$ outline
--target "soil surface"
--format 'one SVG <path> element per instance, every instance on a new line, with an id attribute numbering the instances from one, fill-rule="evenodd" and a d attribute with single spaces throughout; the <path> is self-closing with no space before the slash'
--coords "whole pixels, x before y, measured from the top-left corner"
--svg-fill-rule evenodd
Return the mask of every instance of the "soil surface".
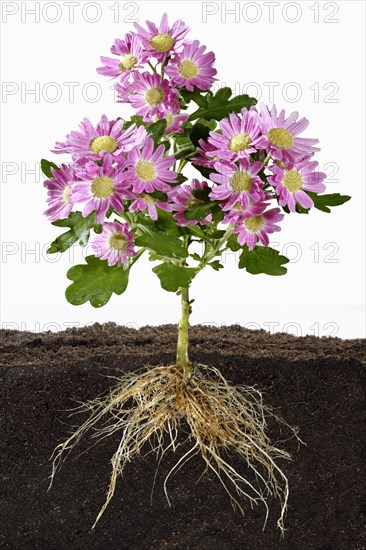
<path id="1" fill-rule="evenodd" d="M 115 382 L 110 377 L 148 365 L 174 363 L 176 326 L 148 327 L 137 330 L 106 324 L 52 334 L 38 334 L 0 330 L 0 392 L 1 428 L 0 451 L 0 548 L 16 550 L 125 550 L 366 550 L 366 357 L 365 340 L 342 340 L 335 338 L 295 337 L 284 334 L 271 335 L 263 331 L 251 331 L 235 326 L 220 329 L 196 326 L 191 328 L 191 358 L 194 362 L 215 365 L 230 382 L 254 385 L 263 390 L 265 402 L 273 407 L 293 426 L 298 426 L 304 446 L 290 440 L 281 445 L 293 455 L 293 461 L 280 463 L 289 478 L 290 494 L 285 537 L 282 542 L 276 524 L 279 509 L 277 501 L 270 501 L 270 516 L 263 532 L 264 507 L 247 508 L 244 516 L 233 510 L 226 493 L 214 475 L 204 471 L 203 461 L 196 457 L 172 477 L 169 484 L 170 508 L 164 496 L 163 479 L 178 458 L 172 453 L 167 453 L 159 469 L 152 502 L 150 497 L 157 463 L 152 455 L 131 462 L 119 482 L 113 499 L 95 530 L 90 529 L 104 500 L 110 473 L 110 460 L 118 445 L 118 433 L 90 448 L 91 440 L 87 438 L 70 454 L 56 478 L 51 491 L 47 492 L 51 465 L 49 458 L 56 444 L 64 440 L 85 417 L 69 415 L 67 410 L 106 391 Z M 269 434 L 276 441 L 276 428 L 269 425 Z"/>

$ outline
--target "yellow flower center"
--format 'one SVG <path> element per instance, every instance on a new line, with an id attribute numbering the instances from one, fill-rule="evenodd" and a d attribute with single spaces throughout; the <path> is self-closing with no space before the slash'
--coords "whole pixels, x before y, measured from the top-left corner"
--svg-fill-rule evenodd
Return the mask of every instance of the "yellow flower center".
<path id="1" fill-rule="evenodd" d="M 173 116 L 171 114 L 167 113 L 165 116 L 165 118 L 167 122 L 167 126 L 170 126 L 172 124 L 173 120 Z"/>
<path id="2" fill-rule="evenodd" d="M 91 142 L 89 146 L 89 150 L 98 155 L 103 151 L 111 153 L 117 148 L 118 142 L 112 137 L 108 135 L 100 136 L 96 138 Z"/>
<path id="3" fill-rule="evenodd" d="M 301 189 L 303 184 L 303 180 L 300 172 L 294 169 L 290 170 L 288 170 L 285 175 L 284 178 L 283 182 L 288 191 L 292 192 L 297 191 Z"/>
<path id="4" fill-rule="evenodd" d="M 230 139 L 229 145 L 229 149 L 234 152 L 239 152 L 246 149 L 250 145 L 251 141 L 251 140 L 250 136 L 246 133 L 240 133 Z"/>
<path id="5" fill-rule="evenodd" d="M 118 251 L 122 251 L 126 249 L 127 245 L 127 240 L 125 236 L 123 234 L 119 232 L 115 232 L 114 234 L 113 232 L 109 238 L 109 246 L 110 248 Z"/>
<path id="6" fill-rule="evenodd" d="M 189 79 L 194 77 L 198 75 L 199 69 L 198 71 L 198 66 L 196 63 L 189 59 L 183 59 L 179 68 L 179 72 L 184 78 L 188 78 Z"/>
<path id="7" fill-rule="evenodd" d="M 283 128 L 272 128 L 268 134 L 268 140 L 272 143 L 276 145 L 281 149 L 288 149 L 292 147 L 293 141 L 293 137 L 290 132 Z"/>
<path id="8" fill-rule="evenodd" d="M 143 181 L 151 181 L 155 179 L 156 174 L 156 170 L 154 165 L 152 162 L 144 160 L 139 160 L 141 161 L 138 161 L 135 167 L 135 171 L 137 176 Z"/>
<path id="9" fill-rule="evenodd" d="M 110 177 L 106 176 L 97 177 L 92 181 L 91 190 L 94 196 L 101 199 L 109 198 L 112 194 L 114 190 L 114 181 Z"/>
<path id="10" fill-rule="evenodd" d="M 263 226 L 265 221 L 264 216 L 260 215 L 261 216 L 255 216 L 251 217 L 246 220 L 245 221 L 245 226 L 248 230 L 252 232 L 256 232 L 260 230 Z"/>
<path id="11" fill-rule="evenodd" d="M 156 88 L 152 88 L 148 89 L 145 95 L 145 99 L 148 104 L 152 106 L 160 104 L 163 100 L 164 96 L 164 93 L 161 87 Z"/>
<path id="12" fill-rule="evenodd" d="M 172 124 L 173 120 L 173 116 L 171 114 L 167 113 L 165 115 L 165 119 L 167 122 L 167 126 L 171 126 L 169 125 Z M 156 115 L 154 115 L 153 118 L 153 122 L 156 122 L 160 120 L 158 116 Z"/>
<path id="13" fill-rule="evenodd" d="M 160 52 L 166 52 L 170 50 L 173 46 L 175 42 L 173 38 L 169 35 L 165 33 L 161 33 L 163 34 L 158 34 L 152 37 L 152 38 L 149 43 L 152 48 Z"/>
<path id="14" fill-rule="evenodd" d="M 139 196 L 148 204 L 152 204 L 156 202 L 156 199 L 150 195 L 146 193 L 143 193 Z"/>
<path id="15" fill-rule="evenodd" d="M 234 192 L 238 193 L 246 191 L 247 192 L 251 190 L 252 186 L 252 179 L 248 172 L 238 170 L 240 171 L 235 172 L 230 179 L 230 185 Z"/>
<path id="16" fill-rule="evenodd" d="M 62 197 L 63 202 L 66 204 L 70 204 L 70 202 L 71 202 L 69 197 L 71 190 L 70 186 L 68 185 L 66 185 L 63 192 Z"/>
<path id="17" fill-rule="evenodd" d="M 138 61 L 136 57 L 132 54 L 128 54 L 124 55 L 120 62 L 119 66 L 122 72 L 124 72 L 128 70 L 130 70 L 136 67 Z"/>

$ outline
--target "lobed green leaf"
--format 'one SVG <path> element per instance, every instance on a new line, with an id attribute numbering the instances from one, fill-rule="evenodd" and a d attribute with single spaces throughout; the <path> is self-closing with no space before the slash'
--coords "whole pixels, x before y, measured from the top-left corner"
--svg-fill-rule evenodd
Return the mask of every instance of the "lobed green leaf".
<path id="1" fill-rule="evenodd" d="M 228 116 L 233 112 L 240 112 L 243 107 L 249 108 L 257 103 L 256 99 L 252 98 L 245 94 L 236 96 L 230 99 L 232 92 L 230 88 L 227 87 L 219 89 L 214 96 L 207 93 L 207 107 L 199 107 L 194 113 L 190 115 L 189 120 L 192 121 L 200 118 L 202 119 L 209 120 L 213 119 L 219 121 Z"/>
<path id="2" fill-rule="evenodd" d="M 314 203 L 314 207 L 317 209 L 330 214 L 331 211 L 329 207 L 333 207 L 338 206 L 343 204 L 351 199 L 351 197 L 346 195 L 340 195 L 339 193 L 331 194 L 317 194 L 312 192 L 308 192 L 308 194 Z"/>
<path id="3" fill-rule="evenodd" d="M 197 271 L 193 268 L 189 268 L 180 266 L 170 263 L 162 263 L 151 270 L 159 277 L 161 285 L 163 289 L 172 292 L 176 292 L 180 287 L 186 288 L 189 286 Z"/>
<path id="4" fill-rule="evenodd" d="M 261 246 L 256 246 L 251 252 L 246 245 L 245 245 L 240 256 L 239 265 L 240 269 L 245 268 L 250 274 L 264 274 L 276 276 L 284 275 L 288 270 L 282 265 L 289 262 L 288 258 L 279 254 L 279 252 L 269 247 Z"/>
<path id="5" fill-rule="evenodd" d="M 167 127 L 167 123 L 166 119 L 161 119 L 163 120 L 158 120 L 158 121 L 147 126 L 147 130 L 156 144 L 159 144 L 161 140 L 165 133 Z"/>
<path id="6" fill-rule="evenodd" d="M 136 245 L 146 248 L 154 252 L 159 256 L 169 258 L 186 258 L 188 255 L 187 249 L 183 245 L 179 237 L 168 235 L 160 231 L 156 231 L 152 232 L 147 232 L 135 238 Z"/>
<path id="7" fill-rule="evenodd" d="M 199 221 L 203 219 L 212 212 L 215 205 L 219 204 L 216 200 L 211 202 L 207 203 L 202 202 L 202 203 L 195 204 L 191 206 L 185 211 L 184 216 L 187 220 L 195 220 Z"/>
<path id="8" fill-rule="evenodd" d="M 64 252 L 71 247 L 75 243 L 79 240 L 80 246 L 85 246 L 88 242 L 91 229 L 94 229 L 96 233 L 100 233 L 102 229 L 100 225 L 96 223 L 94 211 L 87 217 L 82 216 L 81 212 L 72 212 L 68 218 L 52 222 L 52 225 L 59 227 L 69 227 L 70 230 L 62 234 L 53 241 L 46 253 L 52 254 L 60 252 Z"/>
<path id="9" fill-rule="evenodd" d="M 74 305 L 80 305 L 89 301 L 92 306 L 96 308 L 104 306 L 109 300 L 113 293 L 120 295 L 125 291 L 128 285 L 129 269 L 124 269 L 124 266 L 117 266 L 109 267 L 107 260 L 101 260 L 93 256 L 87 256 L 85 265 L 77 265 L 68 270 L 67 277 L 73 282 L 66 290 L 65 294 L 68 301 Z"/>

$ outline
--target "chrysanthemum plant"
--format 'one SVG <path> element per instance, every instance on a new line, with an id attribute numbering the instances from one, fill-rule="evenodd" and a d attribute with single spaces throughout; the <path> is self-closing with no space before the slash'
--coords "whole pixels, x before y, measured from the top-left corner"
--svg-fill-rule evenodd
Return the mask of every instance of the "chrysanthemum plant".
<path id="1" fill-rule="evenodd" d="M 49 254 L 64 252 L 78 241 L 84 247 L 90 239 L 94 255 L 87 256 L 85 264 L 72 267 L 67 274 L 72 283 L 66 290 L 66 299 L 76 306 L 88 302 L 97 308 L 106 304 L 114 293 L 120 296 L 126 289 L 132 267 L 144 253 L 156 264 L 153 269 L 163 289 L 181 296 L 181 316 L 178 329 L 176 361 L 172 365 L 149 367 L 123 376 L 116 387 L 106 396 L 86 404 L 89 419 L 55 450 L 53 477 L 64 451 L 71 448 L 85 432 L 93 428 L 93 435 L 102 437 L 118 431 L 121 437 L 112 462 L 112 475 L 106 501 L 97 518 L 97 522 L 113 495 L 117 478 L 131 458 L 146 451 L 148 444 L 160 457 L 168 447 L 175 451 L 179 445 L 178 429 L 182 422 L 189 427 L 188 450 L 180 457 L 171 473 L 196 454 L 200 455 L 208 468 L 214 471 L 234 502 L 241 508 L 240 496 L 246 496 L 252 503 L 263 502 L 267 509 L 267 497 L 273 495 L 280 497 L 281 509 L 278 525 L 282 531 L 288 497 L 287 477 L 277 464 L 277 458 L 290 459 L 289 453 L 272 445 L 265 430 L 268 415 L 284 424 L 262 401 L 260 392 L 252 387 L 230 385 L 215 367 L 193 364 L 189 358 L 189 319 L 193 301 L 189 296 L 190 284 L 206 266 L 218 272 L 222 267 L 220 257 L 227 249 L 241 254 L 238 267 L 252 274 L 285 275 L 288 259 L 269 246 L 269 235 L 279 230 L 285 214 L 307 214 L 312 207 L 326 212 L 350 198 L 336 194 L 325 194 L 324 175 L 313 158 L 318 140 L 301 137 L 309 122 L 295 113 L 288 115 L 262 104 L 258 109 L 254 98 L 244 95 L 233 97 L 229 87 L 210 91 L 216 79 L 215 55 L 198 42 L 187 38 L 189 28 L 179 19 L 171 27 L 165 14 L 159 26 L 146 21 L 146 29 L 135 23 L 136 31 L 116 40 L 111 48 L 114 58 L 104 57 L 98 72 L 114 79 L 118 102 L 131 105 L 135 112 L 129 120 L 102 118 L 96 126 L 86 119 L 61 142 L 56 143 L 54 153 L 71 155 L 72 161 L 60 166 L 42 159 L 49 206 L 45 213 L 55 226 L 69 229 L 51 243 Z M 229 461 L 230 452 L 243 458 L 243 469 L 240 473 Z M 197 171 L 196 178 L 189 180 L 183 172 L 189 165 Z"/>

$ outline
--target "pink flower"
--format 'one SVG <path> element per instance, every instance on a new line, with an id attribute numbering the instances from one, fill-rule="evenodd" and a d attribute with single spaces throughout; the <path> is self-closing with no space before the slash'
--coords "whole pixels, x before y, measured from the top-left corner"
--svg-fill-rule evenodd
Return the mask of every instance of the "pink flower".
<path id="1" fill-rule="evenodd" d="M 126 176 L 124 171 L 125 161 L 116 165 L 111 154 L 106 154 L 103 159 L 101 167 L 93 162 L 89 162 L 85 166 L 77 168 L 77 174 L 81 180 L 73 185 L 71 198 L 74 203 L 86 203 L 82 213 L 85 218 L 94 210 L 96 213 L 96 219 L 97 223 L 103 223 L 106 214 L 109 208 L 112 208 L 118 212 L 124 212 L 123 199 L 129 199 L 134 197 L 130 189 L 130 185 L 126 180 Z"/>
<path id="2" fill-rule="evenodd" d="M 268 181 L 276 188 L 276 192 L 279 197 L 279 204 L 283 206 L 287 205 L 292 213 L 296 211 L 296 203 L 299 203 L 303 208 L 310 209 L 313 205 L 313 201 L 305 191 L 311 191 L 317 193 L 321 193 L 325 191 L 325 186 L 322 182 L 326 177 L 325 173 L 316 171 L 318 165 L 318 161 L 310 161 L 309 157 L 283 168 L 275 163 L 271 168 L 275 176 L 268 177 Z"/>
<path id="3" fill-rule="evenodd" d="M 238 201 L 243 209 L 247 209 L 251 201 L 259 201 L 264 199 L 263 184 L 261 180 L 257 174 L 263 169 L 263 163 L 257 161 L 251 164 L 249 159 L 243 158 L 239 160 L 239 166 L 232 162 L 216 162 L 215 167 L 216 173 L 210 174 L 210 180 L 220 184 L 212 189 L 210 196 L 211 200 L 221 200 L 228 199 L 226 204 L 227 208 L 232 208 Z"/>
<path id="4" fill-rule="evenodd" d="M 158 116 L 159 118 L 163 118 L 166 109 L 172 106 L 179 110 L 178 91 L 170 88 L 167 80 L 163 79 L 156 73 L 152 74 L 145 72 L 141 74 L 137 72 L 134 76 L 134 82 L 125 86 L 121 84 L 116 83 L 116 89 L 119 93 L 119 101 L 126 102 L 126 100 L 131 104 L 133 108 L 137 109 L 137 114 L 143 116 L 145 122 L 152 122 L 154 115 Z"/>
<path id="5" fill-rule="evenodd" d="M 227 202 L 221 205 L 222 210 L 226 213 L 222 221 L 223 224 L 229 224 L 235 226 L 242 222 L 246 219 L 255 216 L 259 216 L 264 212 L 268 205 L 268 203 L 260 201 L 261 202 L 257 202 L 250 200 L 247 208 L 242 209 L 242 207 L 239 201 L 232 206 Z M 266 196 L 265 199 L 266 200 L 273 197 Z"/>
<path id="6" fill-rule="evenodd" d="M 250 217 L 241 222 L 236 229 L 233 230 L 233 233 L 238 233 L 238 243 L 242 246 L 246 244 L 250 250 L 253 250 L 259 240 L 264 246 L 268 246 L 269 242 L 268 234 L 271 234 L 275 232 L 280 231 L 280 227 L 275 223 L 284 219 L 284 215 L 280 213 L 280 208 L 274 208 L 267 211 L 262 214 Z"/>
<path id="7" fill-rule="evenodd" d="M 164 117 L 167 122 L 167 127 L 165 133 L 166 137 L 172 133 L 181 133 L 184 131 L 182 125 L 186 123 L 188 119 L 189 115 L 185 113 L 175 113 L 172 108 L 165 110 Z"/>
<path id="8" fill-rule="evenodd" d="M 142 42 L 142 43 L 147 54 L 156 58 L 160 62 L 164 62 L 164 60 L 174 52 L 178 51 L 181 46 L 186 35 L 190 29 L 183 21 L 177 20 L 172 27 L 169 27 L 167 14 L 165 12 L 158 27 L 153 23 L 146 20 L 147 30 L 136 23 L 134 25 Z"/>
<path id="9" fill-rule="evenodd" d="M 261 147 L 271 154 L 273 159 L 291 163 L 297 158 L 311 155 L 320 149 L 313 147 L 319 140 L 315 139 L 301 138 L 297 136 L 304 131 L 309 125 L 309 121 L 304 118 L 297 120 L 299 115 L 297 112 L 293 112 L 286 120 L 285 113 L 283 109 L 278 116 L 275 104 L 270 111 L 263 103 L 260 107 L 261 111 L 259 119 L 263 135 L 259 145 Z"/>
<path id="10" fill-rule="evenodd" d="M 120 77 L 122 81 L 128 80 L 129 76 L 142 67 L 142 65 L 146 60 L 146 54 L 145 54 L 140 40 L 134 33 L 126 33 L 124 40 L 116 39 L 111 49 L 111 52 L 120 57 L 117 59 L 106 57 L 101 57 L 101 61 L 105 65 L 96 69 L 98 73 L 105 76 L 109 76 L 113 78 Z"/>
<path id="11" fill-rule="evenodd" d="M 188 208 L 197 204 L 205 202 L 194 196 L 194 191 L 202 191 L 209 188 L 209 187 L 206 181 L 199 182 L 197 179 L 193 179 L 190 185 L 181 185 L 174 188 L 169 195 L 170 199 L 173 204 L 173 210 L 175 211 L 174 218 L 180 226 L 196 225 L 198 223 L 204 225 L 208 222 L 212 222 L 212 215 L 210 214 L 198 222 L 197 220 L 187 220 L 185 217 L 185 213 Z"/>
<path id="12" fill-rule="evenodd" d="M 200 46 L 199 41 L 195 40 L 185 45 L 182 52 L 175 55 L 167 66 L 164 72 L 171 78 L 173 86 L 182 87 L 186 87 L 189 91 L 193 91 L 195 86 L 202 90 L 209 90 L 216 79 L 214 77 L 218 71 L 212 67 L 215 60 L 215 54 L 211 52 L 204 54 L 207 46 Z"/>
<path id="13" fill-rule="evenodd" d="M 73 203 L 71 197 L 73 183 L 78 180 L 71 166 L 62 164 L 59 171 L 51 167 L 52 178 L 44 182 L 44 186 L 48 189 L 48 196 L 47 201 L 49 208 L 43 213 L 52 221 L 67 218 L 72 210 Z"/>
<path id="14" fill-rule="evenodd" d="M 108 260 L 108 265 L 112 266 L 116 264 L 120 265 L 127 262 L 130 257 L 136 256 L 136 253 L 134 249 L 134 233 L 129 230 L 129 223 L 122 224 L 118 222 L 108 222 L 103 225 L 102 233 L 96 237 L 92 245 L 95 255 L 102 260 Z"/>
<path id="15" fill-rule="evenodd" d="M 211 158 L 210 153 L 217 150 L 215 148 L 212 144 L 208 143 L 201 138 L 199 141 L 199 146 L 197 146 L 196 150 L 199 154 L 199 155 L 191 159 L 192 164 L 202 166 L 210 169 L 214 169 L 215 164 L 219 159 L 218 155 Z"/>
<path id="16" fill-rule="evenodd" d="M 260 126 L 256 112 L 252 110 L 248 111 L 245 107 L 241 112 L 241 114 L 231 113 L 229 118 L 223 119 L 219 124 L 222 134 L 212 130 L 208 139 L 209 144 L 213 147 L 212 151 L 207 152 L 207 156 L 218 156 L 222 159 L 232 161 L 248 156 L 252 153 L 256 153 L 256 147 L 260 140 Z"/>
<path id="17" fill-rule="evenodd" d="M 155 115 L 153 118 L 154 123 L 160 119 L 165 119 L 167 122 L 167 127 L 165 131 L 165 135 L 167 136 L 174 132 L 175 133 L 179 133 L 183 132 L 182 125 L 187 121 L 189 117 L 188 113 L 180 113 L 180 104 L 176 90 L 171 90 L 167 100 L 166 108 L 164 112 L 159 114 L 159 116 Z"/>
<path id="18" fill-rule="evenodd" d="M 165 150 L 165 145 L 159 145 L 154 152 L 154 143 L 152 139 L 148 138 L 145 145 L 140 149 L 136 147 L 128 154 L 127 161 L 128 170 L 125 174 L 133 188 L 133 192 L 138 194 L 147 193 L 153 193 L 154 190 L 167 191 L 171 189 L 167 182 L 172 183 L 176 181 L 177 173 L 171 169 L 175 162 L 175 157 L 171 156 L 164 156 Z"/>
<path id="19" fill-rule="evenodd" d="M 124 120 L 109 120 L 104 114 L 95 128 L 89 119 L 85 118 L 79 125 L 80 131 L 72 131 L 67 137 L 66 142 L 56 142 L 54 153 L 71 153 L 74 161 L 100 160 L 105 154 L 109 153 L 116 156 L 129 151 L 134 147 L 142 145 L 146 139 L 147 133 L 143 126 L 137 127 L 134 125 L 123 131 Z"/>
<path id="20" fill-rule="evenodd" d="M 133 213 L 137 211 L 145 211 L 147 208 L 150 218 L 155 222 L 158 218 L 158 213 L 157 208 L 169 212 L 173 210 L 173 206 L 169 203 L 165 201 L 157 199 L 150 194 L 142 193 L 132 203 L 129 208 L 129 211 Z"/>

